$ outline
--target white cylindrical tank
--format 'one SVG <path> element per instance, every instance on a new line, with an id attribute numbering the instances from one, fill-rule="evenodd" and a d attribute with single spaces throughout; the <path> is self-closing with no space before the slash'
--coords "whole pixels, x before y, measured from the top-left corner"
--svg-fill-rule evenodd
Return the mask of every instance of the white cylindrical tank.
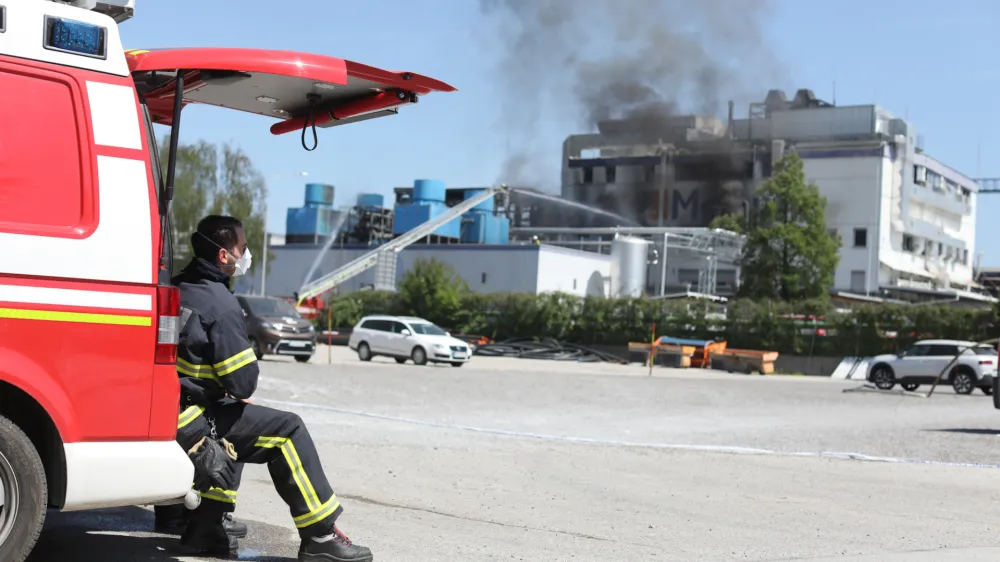
<path id="1" fill-rule="evenodd" d="M 640 238 L 624 236 L 618 236 L 612 241 L 611 248 L 611 297 L 639 297 L 644 294 L 647 280 L 647 254 L 649 241 Z"/>

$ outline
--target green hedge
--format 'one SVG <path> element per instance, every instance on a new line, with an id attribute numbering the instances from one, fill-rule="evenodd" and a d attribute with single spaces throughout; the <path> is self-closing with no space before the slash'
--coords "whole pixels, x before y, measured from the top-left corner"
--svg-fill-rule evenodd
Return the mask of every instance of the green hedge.
<path id="1" fill-rule="evenodd" d="M 725 307 L 712 304 L 644 299 L 583 298 L 562 294 L 485 294 L 464 293 L 459 306 L 434 307 L 432 303 L 421 303 L 422 316 L 456 333 L 483 335 L 499 340 L 516 337 L 547 337 L 583 344 L 621 345 L 633 341 L 649 341 L 654 322 L 657 335 L 684 338 L 726 340 L 731 348 L 770 350 L 787 354 L 830 355 L 870 355 L 897 351 L 918 339 L 937 338 L 980 340 L 998 336 L 996 310 L 930 305 L 875 305 L 859 307 L 848 313 L 838 313 L 826 302 L 801 302 L 797 303 L 732 301 Z M 415 314 L 414 306 L 393 292 L 362 291 L 335 297 L 330 301 L 332 326 L 337 327 L 354 326 L 362 316 L 369 314 Z M 325 315 L 317 320 L 320 329 L 326 328 L 327 320 Z"/>

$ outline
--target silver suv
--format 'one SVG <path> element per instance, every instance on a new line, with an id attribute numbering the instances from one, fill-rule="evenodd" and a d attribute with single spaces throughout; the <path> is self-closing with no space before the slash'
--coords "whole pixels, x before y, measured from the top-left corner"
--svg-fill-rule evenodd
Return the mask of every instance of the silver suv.
<path id="1" fill-rule="evenodd" d="M 922 384 L 933 384 L 941 371 L 958 355 L 958 359 L 942 378 L 942 382 L 950 383 L 957 394 L 969 394 L 977 387 L 986 395 L 993 394 L 993 382 L 997 368 L 997 350 L 991 346 L 970 341 L 950 340 L 922 340 L 896 355 L 887 354 L 874 357 L 866 378 L 882 390 L 892 389 L 898 382 L 905 390 L 914 391 Z"/>

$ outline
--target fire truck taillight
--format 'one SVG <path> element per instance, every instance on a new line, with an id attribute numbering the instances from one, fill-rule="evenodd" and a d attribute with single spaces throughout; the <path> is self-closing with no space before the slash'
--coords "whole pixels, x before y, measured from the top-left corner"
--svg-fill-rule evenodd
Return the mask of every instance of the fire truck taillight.
<path id="1" fill-rule="evenodd" d="M 158 286 L 157 291 L 157 320 L 158 324 L 157 339 L 155 350 L 155 364 L 175 364 L 177 359 L 177 350 L 180 328 L 179 322 L 180 312 L 180 297 L 179 290 L 172 286 Z"/>

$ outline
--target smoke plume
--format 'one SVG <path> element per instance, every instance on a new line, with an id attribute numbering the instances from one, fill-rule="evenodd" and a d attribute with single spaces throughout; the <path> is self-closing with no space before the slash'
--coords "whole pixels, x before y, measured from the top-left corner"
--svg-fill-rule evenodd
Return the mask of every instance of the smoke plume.
<path id="1" fill-rule="evenodd" d="M 539 166 L 551 171 L 558 161 L 538 162 L 541 153 L 552 154 L 552 148 L 543 149 L 537 140 L 543 119 L 560 121 L 559 136 L 596 130 L 598 122 L 608 119 L 630 119 L 636 132 L 653 133 L 664 126 L 665 118 L 682 112 L 723 116 L 728 100 L 760 99 L 772 84 L 777 70 L 776 58 L 764 38 L 763 27 L 772 11 L 771 0 L 479 0 L 482 13 L 500 29 L 502 54 L 497 75 L 503 97 L 502 127 L 511 142 L 503 172 L 512 181 L 531 181 L 526 175 L 538 175 Z"/>

